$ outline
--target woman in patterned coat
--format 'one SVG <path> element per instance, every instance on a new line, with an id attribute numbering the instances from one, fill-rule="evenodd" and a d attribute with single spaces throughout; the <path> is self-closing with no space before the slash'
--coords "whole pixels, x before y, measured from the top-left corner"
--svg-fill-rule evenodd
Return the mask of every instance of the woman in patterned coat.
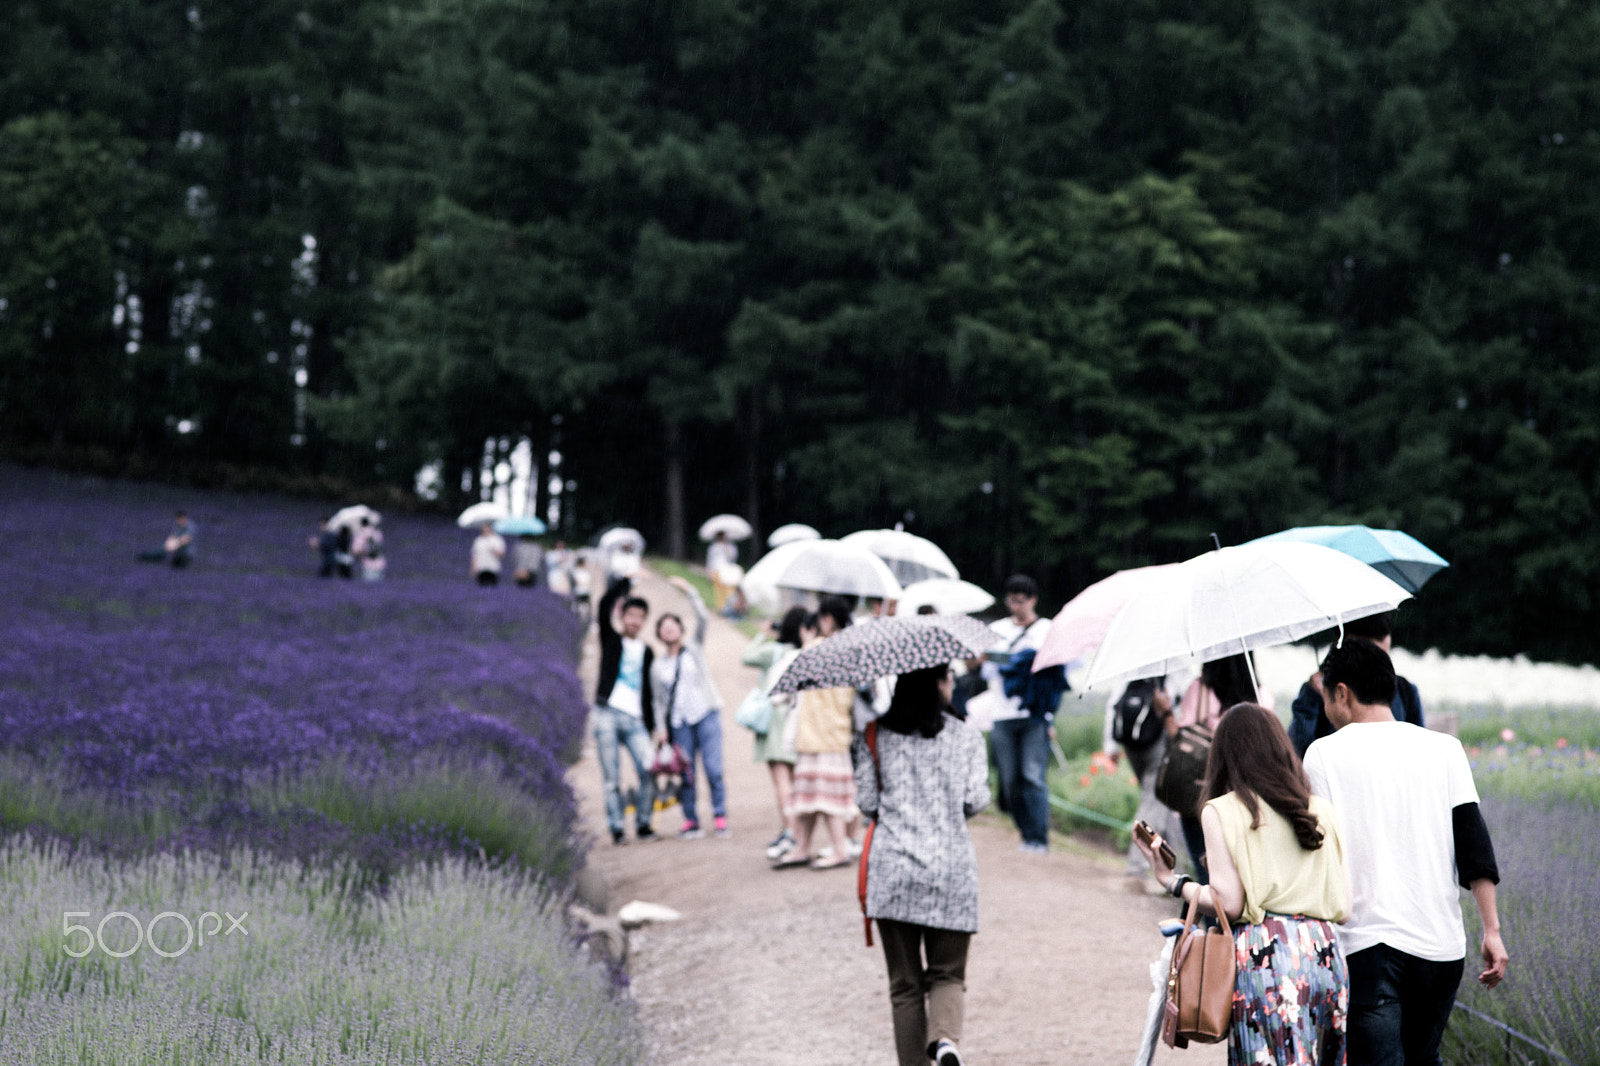
<path id="1" fill-rule="evenodd" d="M 866 915 L 877 922 L 886 957 L 895 1040 L 900 1066 L 962 1066 L 959 1045 L 964 1014 L 965 970 L 970 937 L 978 928 L 977 860 L 965 822 L 989 803 L 987 758 L 981 733 L 949 714 L 954 681 L 946 665 L 899 675 L 890 709 L 876 722 L 876 756 L 859 740 L 856 761 L 856 804 L 876 821 L 867 869 Z"/>

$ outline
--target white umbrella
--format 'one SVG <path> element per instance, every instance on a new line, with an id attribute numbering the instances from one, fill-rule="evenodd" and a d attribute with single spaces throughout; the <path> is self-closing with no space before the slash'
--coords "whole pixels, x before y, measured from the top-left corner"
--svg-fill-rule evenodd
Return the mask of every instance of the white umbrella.
<path id="1" fill-rule="evenodd" d="M 630 547 L 641 554 L 646 541 L 637 530 L 629 527 L 619 526 L 607 530 L 599 539 L 596 546 L 602 551 L 616 550 Z"/>
<path id="2" fill-rule="evenodd" d="M 986 610 L 995 603 L 995 597 L 980 587 L 967 581 L 949 578 L 932 578 L 907 585 L 898 599 L 897 615 L 915 615 L 920 607 L 932 606 L 937 614 L 969 614 Z"/>
<path id="3" fill-rule="evenodd" d="M 1097 687 L 1174 672 L 1193 657 L 1205 662 L 1290 641 L 1357 619 L 1393 609 L 1412 595 L 1371 567 L 1339 551 L 1316 544 L 1292 542 L 1261 542 L 1215 550 L 1172 567 L 1144 581 L 1112 621 L 1086 676 L 1085 687 Z"/>
<path id="4" fill-rule="evenodd" d="M 504 505 L 491 501 L 485 501 L 470 506 L 457 517 L 457 525 L 462 528 L 468 528 L 509 518 L 509 513 Z"/>
<path id="5" fill-rule="evenodd" d="M 799 540 L 780 545 L 767 553 L 746 571 L 739 585 L 748 602 L 769 614 L 775 614 L 786 606 L 787 598 L 778 583 L 784 568 L 804 547 L 817 541 Z"/>
<path id="6" fill-rule="evenodd" d="M 774 585 L 799 590 L 897 600 L 902 590 L 900 585 L 883 560 L 864 548 L 831 540 L 797 542 L 796 550 L 778 570 Z M 789 546 L 774 550 L 785 551 Z"/>
<path id="7" fill-rule="evenodd" d="M 353 505 L 342 509 L 334 513 L 329 519 L 329 527 L 336 529 L 347 526 L 353 529 L 359 526 L 363 518 L 367 519 L 369 524 L 376 525 L 381 522 L 381 514 L 365 505 Z"/>
<path id="8" fill-rule="evenodd" d="M 906 584 L 937 577 L 959 579 L 959 571 L 942 549 L 928 539 L 900 530 L 880 529 L 858 531 L 841 539 L 841 543 L 861 546 L 885 561 L 900 582 Z"/>
<path id="9" fill-rule="evenodd" d="M 775 548 L 788 544 L 802 541 L 822 539 L 820 532 L 808 525 L 801 523 L 790 523 L 780 527 L 772 532 L 767 539 L 769 548 Z"/>
<path id="10" fill-rule="evenodd" d="M 708 542 L 714 540 L 719 533 L 725 534 L 730 541 L 741 541 L 753 536 L 753 530 L 749 523 L 741 517 L 731 514 L 721 514 L 706 520 L 699 529 L 699 539 Z"/>

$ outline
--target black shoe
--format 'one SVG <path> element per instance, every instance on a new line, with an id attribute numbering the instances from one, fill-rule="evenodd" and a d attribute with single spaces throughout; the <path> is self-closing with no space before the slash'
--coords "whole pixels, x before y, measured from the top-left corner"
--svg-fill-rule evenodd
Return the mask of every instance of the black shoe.
<path id="1" fill-rule="evenodd" d="M 964 1066 L 964 1062 L 955 1044 L 947 1040 L 940 1040 L 930 1050 L 930 1056 L 937 1066 Z"/>
<path id="2" fill-rule="evenodd" d="M 626 837 L 623 829 L 612 829 L 611 834 L 612 840 L 614 845 L 622 845 L 626 843 Z"/>
<path id="3" fill-rule="evenodd" d="M 640 826 L 636 831 L 636 839 L 641 842 L 656 839 L 657 835 L 651 826 Z"/>

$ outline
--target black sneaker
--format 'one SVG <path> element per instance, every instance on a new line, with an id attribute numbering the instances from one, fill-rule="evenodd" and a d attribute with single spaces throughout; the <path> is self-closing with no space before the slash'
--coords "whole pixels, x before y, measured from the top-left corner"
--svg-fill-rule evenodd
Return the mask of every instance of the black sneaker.
<path id="1" fill-rule="evenodd" d="M 657 835 L 651 826 L 647 825 L 636 828 L 636 839 L 641 842 L 656 839 Z"/>
<path id="2" fill-rule="evenodd" d="M 626 837 L 623 829 L 612 829 L 611 834 L 612 840 L 614 845 L 622 845 L 626 843 Z"/>
<path id="3" fill-rule="evenodd" d="M 964 1066 L 964 1062 L 955 1044 L 947 1040 L 940 1040 L 932 1050 L 932 1058 L 937 1066 Z"/>

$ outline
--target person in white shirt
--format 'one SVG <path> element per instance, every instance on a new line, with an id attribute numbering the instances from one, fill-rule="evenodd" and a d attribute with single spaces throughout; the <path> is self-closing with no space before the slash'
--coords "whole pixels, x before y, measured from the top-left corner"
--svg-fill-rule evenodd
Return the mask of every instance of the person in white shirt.
<path id="1" fill-rule="evenodd" d="M 697 590 L 685 578 L 675 577 L 668 580 L 689 599 L 697 622 L 692 635 L 686 633 L 682 618 L 672 613 L 659 616 L 655 633 L 664 646 L 663 654 L 654 658 L 651 675 L 656 722 L 670 729 L 673 742 L 682 749 L 687 764 L 678 793 L 684 820 L 678 837 L 691 840 L 704 836 L 698 819 L 695 765 L 697 754 L 711 795 L 714 834 L 722 838 L 729 835 L 724 777 L 722 733 L 720 721 L 721 699 L 703 654 L 709 621 L 707 609 Z"/>
<path id="2" fill-rule="evenodd" d="M 998 663 L 988 657 L 981 668 L 991 692 L 999 693 L 1005 709 L 991 727 L 991 742 L 998 773 L 1002 805 L 1013 818 L 1022 837 L 1020 850 L 1031 853 L 1048 853 L 1049 805 L 1046 777 L 1050 758 L 1051 713 L 1031 713 L 1022 707 L 1020 697 L 1004 695 Z M 1004 593 L 1009 616 L 990 625 L 998 640 L 988 655 L 1002 659 L 1023 651 L 1038 651 L 1051 623 L 1037 614 L 1038 587 L 1032 578 L 1018 573 L 1007 580 Z"/>
<path id="3" fill-rule="evenodd" d="M 1319 693 L 1336 732 L 1311 743 L 1304 764 L 1313 792 L 1331 801 L 1344 829 L 1353 900 L 1350 917 L 1339 934 L 1350 967 L 1349 1066 L 1432 1066 L 1439 1062 L 1438 1050 L 1465 966 L 1466 948 L 1458 885 L 1471 891 L 1482 921 L 1480 982 L 1491 989 L 1504 977 L 1509 959 L 1501 937 L 1496 903 L 1497 865 L 1467 758 L 1457 738 L 1394 720 L 1395 673 L 1387 652 L 1368 640 L 1345 639 L 1322 662 Z"/>
<path id="4" fill-rule="evenodd" d="M 484 523 L 472 544 L 470 569 L 472 578 L 481 586 L 497 585 L 502 565 L 502 561 L 506 553 L 506 545 L 504 539 L 495 532 L 491 524 Z"/>

